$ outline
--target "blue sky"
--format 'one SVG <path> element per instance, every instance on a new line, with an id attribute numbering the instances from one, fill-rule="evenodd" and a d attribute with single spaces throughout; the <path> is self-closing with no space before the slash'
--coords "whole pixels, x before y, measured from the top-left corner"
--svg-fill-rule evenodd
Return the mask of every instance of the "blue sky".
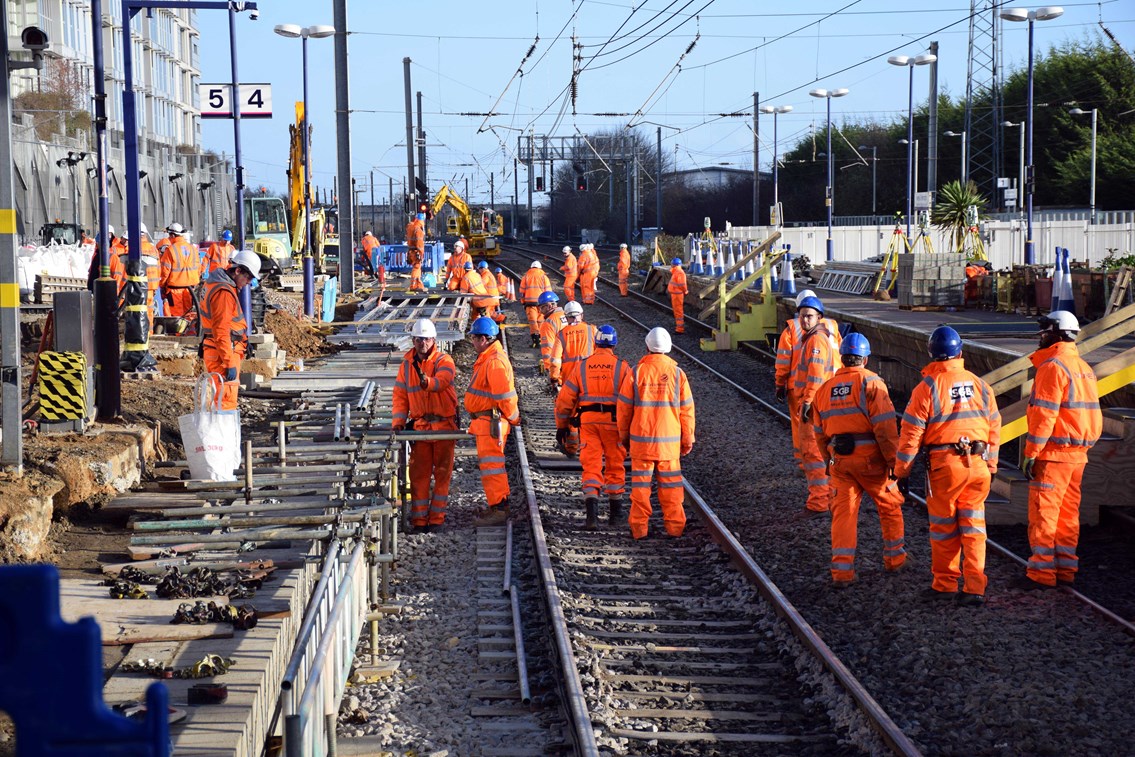
<path id="1" fill-rule="evenodd" d="M 462 193 L 468 178 L 472 203 L 488 202 L 490 172 L 494 173 L 498 206 L 511 195 L 517 135 L 532 130 L 538 135 L 566 136 L 624 127 L 631 119 L 653 138 L 658 124 L 663 125 L 663 147 L 682 169 L 723 165 L 752 170 L 752 92 L 760 92 L 761 104 L 792 105 L 795 111 L 778 117 L 781 150 L 824 122 L 824 102 L 808 96 L 809 89 L 848 87 L 851 93 L 833 102 L 833 122 L 845 117 L 888 122 L 906 115 L 908 71 L 886 63 L 888 55 L 923 53 L 933 39 L 939 43 L 939 86 L 955 97 L 965 96 L 969 3 L 964 0 L 923 0 L 902 11 L 895 0 L 805 0 L 794 3 L 742 0 L 498 0 L 481 3 L 351 0 L 348 8 L 353 172 L 362 188 L 374 172 L 377 199 L 385 197 L 391 176 L 397 193 L 405 175 L 403 57 L 411 57 L 412 89 L 422 92 L 431 189 L 451 180 Z M 300 41 L 275 35 L 275 24 L 332 24 L 331 0 L 262 0 L 259 21 L 238 18 L 239 69 L 241 81 L 272 83 L 274 118 L 242 122 L 242 145 L 248 185 L 283 190 L 293 103 L 302 98 Z M 312 163 L 315 185 L 330 188 L 336 165 L 332 38 L 309 40 L 309 107 L 313 126 Z M 1129 51 L 1135 49 L 1135 3 L 1129 0 L 1066 4 L 1061 18 L 1035 23 L 1037 54 L 1065 40 L 1096 37 L 1101 20 Z M 227 14 L 200 12 L 203 82 L 229 81 Z M 1009 72 L 1027 64 L 1027 24 L 1004 22 L 1004 64 Z M 203 146 L 219 152 L 232 152 L 231 121 L 204 121 Z M 575 110 L 562 94 L 571 78 L 573 33 L 582 59 Z M 761 168 L 770 168 L 773 153 L 771 116 L 761 115 Z M 915 68 L 915 104 L 927 99 L 928 67 Z M 478 133 L 485 118 L 461 113 L 485 113 L 501 98 L 487 129 Z M 513 77 L 537 35 L 539 40 L 520 77 Z M 521 194 L 525 193 L 525 170 L 520 168 Z M 744 117 L 720 117 L 741 110 Z"/>

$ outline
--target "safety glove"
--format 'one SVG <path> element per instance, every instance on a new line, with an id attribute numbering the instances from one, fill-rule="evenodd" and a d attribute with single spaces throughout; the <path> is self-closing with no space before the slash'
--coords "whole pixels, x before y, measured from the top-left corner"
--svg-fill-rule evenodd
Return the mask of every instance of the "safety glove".
<path id="1" fill-rule="evenodd" d="M 1036 462 L 1036 458 L 1027 457 L 1024 460 L 1022 467 L 1022 472 L 1028 480 L 1034 480 L 1034 467 Z"/>
<path id="2" fill-rule="evenodd" d="M 568 439 L 571 430 L 567 428 L 561 428 L 556 430 L 556 442 L 559 447 L 564 447 Z"/>
<path id="3" fill-rule="evenodd" d="M 785 402 L 786 398 L 786 387 L 782 386 L 777 386 L 776 388 L 775 397 L 776 401 L 781 403 Z"/>
<path id="4" fill-rule="evenodd" d="M 803 403 L 801 410 L 801 421 L 806 423 L 810 420 L 812 406 L 811 403 Z"/>
<path id="5" fill-rule="evenodd" d="M 225 382 L 235 382 L 237 379 L 237 367 L 230 367 L 226 369 L 224 377 Z"/>

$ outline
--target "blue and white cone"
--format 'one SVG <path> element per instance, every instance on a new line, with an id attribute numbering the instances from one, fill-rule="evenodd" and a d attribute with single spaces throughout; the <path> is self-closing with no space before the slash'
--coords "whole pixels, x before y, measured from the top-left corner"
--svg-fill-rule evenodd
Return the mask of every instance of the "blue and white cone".
<path id="1" fill-rule="evenodd" d="M 1065 247 L 1062 251 L 1062 280 L 1061 299 L 1059 305 L 1059 309 L 1075 314 L 1075 304 L 1073 287 L 1069 261 L 1070 253 Z"/>
<path id="2" fill-rule="evenodd" d="M 705 271 L 701 252 L 700 245 L 693 246 L 691 257 L 692 262 L 691 267 L 691 272 L 695 275 L 704 275 Z"/>
<path id="3" fill-rule="evenodd" d="M 791 262 L 791 253 L 787 251 L 784 256 L 780 271 L 781 289 L 781 294 L 786 297 L 795 297 L 797 293 L 795 283 Z"/>

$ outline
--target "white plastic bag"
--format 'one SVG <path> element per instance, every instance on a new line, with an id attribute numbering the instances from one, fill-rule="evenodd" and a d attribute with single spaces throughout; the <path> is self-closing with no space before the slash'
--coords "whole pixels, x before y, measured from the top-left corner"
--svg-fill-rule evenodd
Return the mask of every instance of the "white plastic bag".
<path id="1" fill-rule="evenodd" d="M 237 480 L 233 472 L 240 462 L 240 420 L 238 411 L 225 411 L 220 409 L 220 393 L 216 388 L 223 385 L 223 377 L 218 374 L 207 374 L 198 381 L 195 392 L 195 412 L 178 417 L 179 426 L 191 476 L 194 480 L 227 481 Z"/>

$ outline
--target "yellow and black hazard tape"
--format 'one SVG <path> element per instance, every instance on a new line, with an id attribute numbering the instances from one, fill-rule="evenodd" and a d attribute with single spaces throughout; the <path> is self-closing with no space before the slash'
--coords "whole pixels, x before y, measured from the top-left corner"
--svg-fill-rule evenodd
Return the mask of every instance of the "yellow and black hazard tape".
<path id="1" fill-rule="evenodd" d="M 49 421 L 83 420 L 86 416 L 86 356 L 81 352 L 57 352 L 49 351 L 40 354 L 38 364 L 38 386 L 40 397 L 40 412 L 43 419 Z"/>

